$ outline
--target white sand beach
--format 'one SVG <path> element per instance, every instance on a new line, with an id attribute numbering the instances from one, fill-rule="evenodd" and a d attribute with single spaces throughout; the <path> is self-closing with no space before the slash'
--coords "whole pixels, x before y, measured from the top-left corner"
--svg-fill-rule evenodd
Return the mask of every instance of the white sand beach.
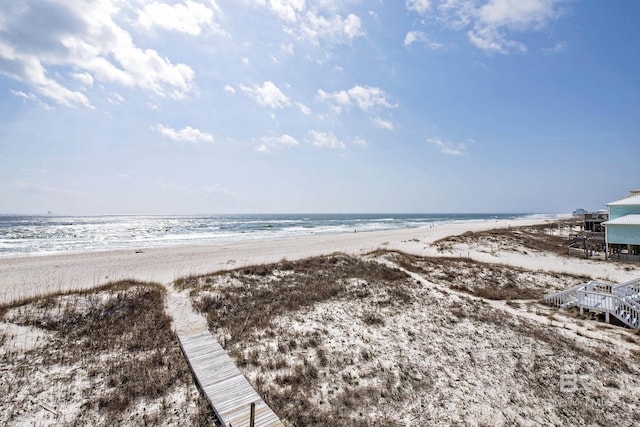
<path id="1" fill-rule="evenodd" d="M 275 262 L 283 259 L 294 260 L 337 252 L 360 254 L 382 248 L 398 250 L 418 255 L 435 255 L 435 249 L 429 244 L 441 238 L 466 232 L 537 224 L 544 220 L 520 220 L 464 222 L 429 227 L 395 230 L 328 235 L 307 236 L 294 238 L 246 241 L 205 245 L 191 245 L 144 249 L 141 253 L 131 250 L 122 250 L 8 258 L 0 258 L 0 303 L 61 291 L 87 288 L 123 279 L 157 282 L 167 284 L 179 278 L 191 275 L 198 275 L 245 266 Z M 557 258 L 549 256 L 526 255 L 510 252 L 489 254 L 468 248 L 461 248 L 450 256 L 465 256 L 484 261 L 515 265 L 534 270 L 554 271 L 588 275 L 609 280 L 624 280 L 633 276 L 628 272 L 612 264 L 597 265 L 578 259 Z"/>
<path id="2" fill-rule="evenodd" d="M 639 389 L 634 361 L 640 356 L 640 342 L 633 331 L 541 304 L 539 298 L 588 278 L 619 282 L 639 277 L 637 266 L 563 255 L 556 250 L 565 237 L 554 240 L 548 247 L 531 245 L 525 239 L 566 236 L 570 230 L 555 227 L 519 229 L 514 227 L 538 225 L 546 220 L 509 220 L 459 223 L 422 228 L 214 244 L 0 259 L 0 304 L 66 290 L 87 289 L 123 279 L 158 282 L 167 293 L 163 313 L 172 317 L 172 330 L 187 334 L 210 328 L 250 382 L 287 425 L 326 425 L 338 411 L 355 425 L 367 425 L 372 420 L 382 420 L 380 425 L 413 425 L 414 421 L 496 425 L 527 424 L 534 419 L 546 424 L 562 424 L 572 420 L 610 420 L 604 405 L 612 405 L 623 420 L 637 419 L 638 405 L 627 398 Z M 40 389 L 33 404 L 22 394 L 6 395 L 4 413 L 25 423 L 48 416 L 47 426 L 62 420 L 105 420 L 97 405 L 82 411 L 84 397 L 70 394 L 61 399 L 59 389 L 75 389 L 92 381 L 93 394 L 117 396 L 119 380 L 109 387 L 103 359 L 153 361 L 148 350 L 136 353 L 106 346 L 90 366 L 82 366 L 87 355 L 77 356 L 73 375 L 67 375 L 63 356 L 56 375 L 41 370 L 41 363 L 27 356 L 34 347 L 47 349 L 47 357 L 60 359 L 60 345 L 76 346 L 74 334 L 66 344 L 34 320 L 73 312 L 76 317 L 112 294 L 101 290 L 95 295 L 62 296 L 55 302 L 38 300 L 7 310 L 0 331 L 8 370 L 24 369 Z M 110 413 L 118 422 L 134 426 L 148 415 L 159 421 L 170 411 L 176 420 L 207 415 L 180 358 L 168 340 L 166 350 L 174 364 L 182 363 L 179 385 L 152 397 L 142 397 Z M 570 394 L 557 386 L 564 377 L 589 379 L 588 387 L 574 387 Z M 129 290 L 134 305 L 146 301 L 137 292 L 147 292 L 144 287 Z M 156 375 L 169 381 L 161 359 Z M 323 415 L 317 421 L 297 416 L 316 412 Z M 227 273 L 177 281 L 186 277 L 223 271 Z M 219 300 L 231 305 L 220 319 Z M 149 318 L 146 328 L 154 329 L 155 318 Z M 573 397 L 597 404 L 586 407 Z M 106 377 L 94 384 L 96 372 Z M 14 375 L 12 384 L 19 384 L 22 377 Z M 322 296 L 328 287 L 335 297 Z M 131 338 L 121 338 L 124 349 Z M 299 302 L 304 293 L 310 301 Z"/>

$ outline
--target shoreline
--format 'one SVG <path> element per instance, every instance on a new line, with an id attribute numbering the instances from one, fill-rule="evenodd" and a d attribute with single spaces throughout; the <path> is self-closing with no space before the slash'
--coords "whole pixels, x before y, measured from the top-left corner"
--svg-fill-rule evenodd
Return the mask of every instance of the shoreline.
<path id="1" fill-rule="evenodd" d="M 466 232 L 545 223 L 549 219 L 516 219 L 512 220 L 485 220 L 460 223 L 440 224 L 436 226 L 351 233 L 311 235 L 286 238 L 248 240 L 231 242 L 209 243 L 146 248 L 139 254 L 134 248 L 91 252 L 55 254 L 0 258 L 0 304 L 50 293 L 89 288 L 112 282 L 126 279 L 167 284 L 185 276 L 206 274 L 251 265 L 272 263 L 284 259 L 293 260 L 339 252 L 351 254 L 360 254 L 383 248 L 420 253 L 425 246 L 441 238 Z"/>
<path id="2" fill-rule="evenodd" d="M 41 221 L 26 217 L 4 223 L 4 238 L 0 238 L 0 259 L 93 252 L 108 252 L 122 250 L 142 250 L 168 247 L 223 244 L 246 241 L 285 239 L 318 235 L 348 234 L 354 232 L 391 231 L 484 221 L 532 219 L 539 220 L 556 220 L 560 215 L 534 214 L 349 214 L 315 214 L 310 216 L 288 215 L 260 215 L 252 216 L 232 215 L 227 218 L 195 216 L 159 216 L 151 220 L 146 216 L 124 216 L 125 221 L 112 220 L 110 216 L 45 218 Z"/>
<path id="3" fill-rule="evenodd" d="M 157 331 L 161 320 L 177 334 L 192 334 L 209 329 L 249 382 L 286 425 L 344 424 L 354 420 L 394 419 L 402 425 L 446 420 L 450 424 L 481 422 L 503 425 L 536 420 L 546 424 L 604 421 L 613 407 L 626 422 L 637 418 L 638 406 L 627 399 L 638 389 L 638 372 L 629 361 L 640 360 L 640 341 L 634 331 L 597 321 L 597 315 L 549 308 L 539 298 L 593 278 L 619 281 L 636 276 L 637 268 L 625 264 L 566 257 L 558 249 L 569 232 L 550 221 L 514 221 L 490 221 L 425 228 L 195 246 L 162 248 L 137 254 L 132 250 L 19 258 L 0 263 L 0 296 L 24 299 L 20 304 L 4 308 L 1 335 L 6 363 L 13 376 L 3 391 L 7 417 L 23 423 L 62 417 L 59 421 L 94 423 L 111 418 L 124 425 L 140 424 L 139 417 L 210 417 L 211 412 L 187 374 L 185 386 L 167 386 L 167 362 L 153 357 L 162 341 L 174 354 L 178 347 L 172 335 L 150 339 L 144 328 Z M 130 397 L 130 366 L 141 367 L 137 380 L 161 385 L 160 395 L 138 397 L 106 414 L 94 402 L 112 398 L 114 390 Z M 571 394 L 582 390 L 562 388 L 567 375 L 589 381 L 591 399 L 600 403 L 584 413 L 584 396 Z M 121 275 L 147 281 L 145 275 L 165 279 L 161 284 L 126 281 L 95 289 L 102 282 L 117 282 Z M 86 288 L 85 292 L 46 298 L 43 294 Z M 164 304 L 149 297 L 146 290 L 164 291 Z M 55 328 L 66 331 L 70 340 L 61 342 Z M 16 286 L 5 286 L 7 276 L 18 282 Z M 96 354 L 95 341 L 107 344 Z M 25 395 L 23 383 L 37 392 Z M 137 351 L 140 340 L 147 343 L 143 352 Z M 70 375 L 69 355 L 76 358 Z M 24 301 L 27 291 L 36 298 Z M 179 367 L 181 357 L 169 363 Z"/>

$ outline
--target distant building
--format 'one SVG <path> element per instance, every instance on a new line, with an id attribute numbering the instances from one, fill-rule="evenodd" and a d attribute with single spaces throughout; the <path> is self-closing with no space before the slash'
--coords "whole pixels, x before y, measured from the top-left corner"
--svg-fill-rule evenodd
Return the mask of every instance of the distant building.
<path id="1" fill-rule="evenodd" d="M 602 225 L 602 223 L 608 220 L 608 210 L 603 210 L 591 212 L 581 208 L 573 211 L 573 216 L 583 220 L 583 227 L 584 231 L 594 232 L 599 233 L 604 233 L 604 228 Z"/>
<path id="2" fill-rule="evenodd" d="M 609 209 L 609 220 L 603 223 L 606 231 L 605 237 L 607 257 L 620 260 L 640 261 L 640 189 L 631 191 L 629 195 L 622 199 L 612 202 L 607 205 Z"/>
<path id="3" fill-rule="evenodd" d="M 604 232 L 604 227 L 601 225 L 609 219 L 609 213 L 606 209 L 594 212 L 586 212 L 584 215 L 584 230 L 597 233 L 601 233 Z"/>

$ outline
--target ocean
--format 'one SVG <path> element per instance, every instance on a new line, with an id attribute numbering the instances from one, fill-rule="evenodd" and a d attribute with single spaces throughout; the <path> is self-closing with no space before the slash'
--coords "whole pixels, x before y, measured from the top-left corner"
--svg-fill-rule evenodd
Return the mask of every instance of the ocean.
<path id="1" fill-rule="evenodd" d="M 270 215 L 256 214 L 252 215 L 149 216 L 22 216 L 0 215 L 0 257 L 5 257 L 135 248 L 142 249 L 150 247 L 235 241 L 253 239 L 283 238 L 316 234 L 331 234 L 420 227 L 455 222 L 543 217 L 549 215 L 531 214 L 276 214 Z"/>

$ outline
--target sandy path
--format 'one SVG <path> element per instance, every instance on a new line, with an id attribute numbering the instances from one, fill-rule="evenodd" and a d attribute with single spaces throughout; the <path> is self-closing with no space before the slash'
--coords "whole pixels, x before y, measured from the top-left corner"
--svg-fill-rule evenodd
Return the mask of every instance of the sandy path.
<path id="1" fill-rule="evenodd" d="M 78 253 L 0 259 L 0 303 L 60 291 L 86 288 L 122 279 L 133 279 L 168 284 L 178 278 L 194 274 L 202 274 L 254 264 L 275 262 L 285 258 L 293 260 L 340 251 L 351 254 L 360 254 L 380 248 L 408 250 L 413 252 L 438 239 L 468 231 L 478 231 L 493 228 L 540 223 L 540 220 L 515 220 L 471 222 L 442 225 L 431 228 L 420 228 L 332 235 L 316 235 L 285 239 L 277 239 L 145 249 L 143 254 L 130 250 Z"/>
<path id="2" fill-rule="evenodd" d="M 523 268 L 534 271 L 548 271 L 578 275 L 583 275 L 606 281 L 620 283 L 637 278 L 640 273 L 632 264 L 623 264 L 611 262 L 596 261 L 578 258 L 558 256 L 550 253 L 543 254 L 530 252 L 526 254 L 509 251 L 499 250 L 490 253 L 485 250 L 480 250 L 460 243 L 450 252 L 440 252 L 434 247 L 424 249 L 422 255 L 439 256 L 466 257 L 483 262 L 497 264 L 505 264 Z M 405 252 L 413 252 L 407 248 L 405 248 Z"/>
<path id="3" fill-rule="evenodd" d="M 208 330 L 206 319 L 201 315 L 195 312 L 192 306 L 189 296 L 189 288 L 179 292 L 171 285 L 166 285 L 167 295 L 165 308 L 167 313 L 172 317 L 172 328 L 178 335 L 183 336 L 196 335 L 204 331 Z"/>

